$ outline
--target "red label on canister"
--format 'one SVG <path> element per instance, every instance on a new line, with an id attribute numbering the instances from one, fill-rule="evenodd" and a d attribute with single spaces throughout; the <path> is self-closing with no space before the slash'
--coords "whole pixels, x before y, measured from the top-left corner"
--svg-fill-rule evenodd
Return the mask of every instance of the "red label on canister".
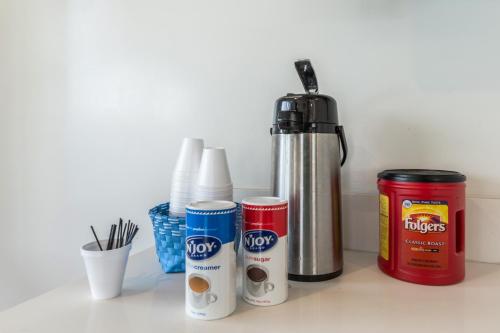
<path id="1" fill-rule="evenodd" d="M 422 268 L 434 270 L 444 270 L 448 268 L 449 239 L 448 216 L 448 201 L 418 200 L 405 199 L 402 203 L 401 235 L 400 250 L 400 263 L 401 267 Z"/>
<path id="2" fill-rule="evenodd" d="M 287 299 L 288 293 L 287 270 L 287 226 L 288 206 L 287 201 L 272 197 L 255 197 L 242 200 L 243 230 L 243 254 L 244 258 L 243 267 L 243 298 L 246 302 L 256 305 L 265 306 L 278 304 L 283 302 Z"/>

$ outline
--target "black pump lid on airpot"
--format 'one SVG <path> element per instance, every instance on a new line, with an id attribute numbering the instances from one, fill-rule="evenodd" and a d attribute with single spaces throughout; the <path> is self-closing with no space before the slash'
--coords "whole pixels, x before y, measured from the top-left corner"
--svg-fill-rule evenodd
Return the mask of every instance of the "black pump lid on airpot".
<path id="1" fill-rule="evenodd" d="M 273 126 L 271 130 L 271 134 L 280 134 L 299 133 L 303 132 L 310 133 L 336 133 L 336 127 L 338 124 L 338 117 L 336 101 L 330 96 L 318 94 L 318 86 L 315 73 L 309 60 L 300 60 L 294 63 L 306 93 L 304 94 L 294 94 L 290 93 L 280 98 L 276 101 L 273 119 Z"/>

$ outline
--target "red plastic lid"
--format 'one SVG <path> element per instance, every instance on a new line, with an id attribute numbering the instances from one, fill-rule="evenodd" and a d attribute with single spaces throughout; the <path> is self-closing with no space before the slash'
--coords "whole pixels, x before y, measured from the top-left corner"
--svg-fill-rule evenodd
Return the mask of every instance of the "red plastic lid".
<path id="1" fill-rule="evenodd" d="M 250 197 L 242 200 L 243 207 L 248 209 L 255 210 L 278 210 L 287 208 L 288 204 L 286 200 L 281 199 L 277 197 Z"/>

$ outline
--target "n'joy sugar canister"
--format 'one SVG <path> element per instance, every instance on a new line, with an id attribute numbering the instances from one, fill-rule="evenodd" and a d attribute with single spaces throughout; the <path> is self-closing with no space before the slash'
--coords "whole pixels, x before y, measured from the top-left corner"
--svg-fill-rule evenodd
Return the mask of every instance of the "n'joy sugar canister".
<path id="1" fill-rule="evenodd" d="M 189 204 L 186 208 L 186 294 L 186 313 L 193 318 L 209 320 L 222 318 L 228 316 L 235 310 L 236 304 L 236 253 L 234 245 L 235 236 L 236 204 L 229 201 L 199 201 Z"/>
<path id="2" fill-rule="evenodd" d="M 386 170 L 378 174 L 379 202 L 379 248 L 378 265 L 381 270 L 392 277 L 415 283 L 431 285 L 444 285 L 457 283 L 463 280 L 465 273 L 465 183 L 466 178 L 463 174 L 453 171 L 418 169 L 398 169 L 396 170 Z"/>
<path id="3" fill-rule="evenodd" d="M 261 306 L 270 306 L 285 302 L 288 296 L 287 247 L 287 231 L 288 201 L 275 197 L 251 197 L 242 200 L 243 230 L 243 299 L 250 304 Z"/>

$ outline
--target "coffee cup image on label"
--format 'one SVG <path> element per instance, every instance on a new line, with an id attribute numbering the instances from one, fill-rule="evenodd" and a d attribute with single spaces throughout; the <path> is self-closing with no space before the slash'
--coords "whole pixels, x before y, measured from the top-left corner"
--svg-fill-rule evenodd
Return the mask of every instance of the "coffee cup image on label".
<path id="1" fill-rule="evenodd" d="M 189 302 L 191 306 L 195 308 L 200 309 L 207 307 L 208 305 L 217 301 L 217 295 L 210 292 L 211 283 L 208 277 L 204 276 L 200 274 L 192 274 L 188 276 L 189 296 Z"/>
<path id="2" fill-rule="evenodd" d="M 247 277 L 246 282 L 246 286 L 247 290 L 252 296 L 257 297 L 261 297 L 268 293 L 273 291 L 275 287 L 273 283 L 269 282 L 269 274 L 268 269 L 264 267 L 259 265 L 248 265 L 246 271 L 246 275 Z"/>

